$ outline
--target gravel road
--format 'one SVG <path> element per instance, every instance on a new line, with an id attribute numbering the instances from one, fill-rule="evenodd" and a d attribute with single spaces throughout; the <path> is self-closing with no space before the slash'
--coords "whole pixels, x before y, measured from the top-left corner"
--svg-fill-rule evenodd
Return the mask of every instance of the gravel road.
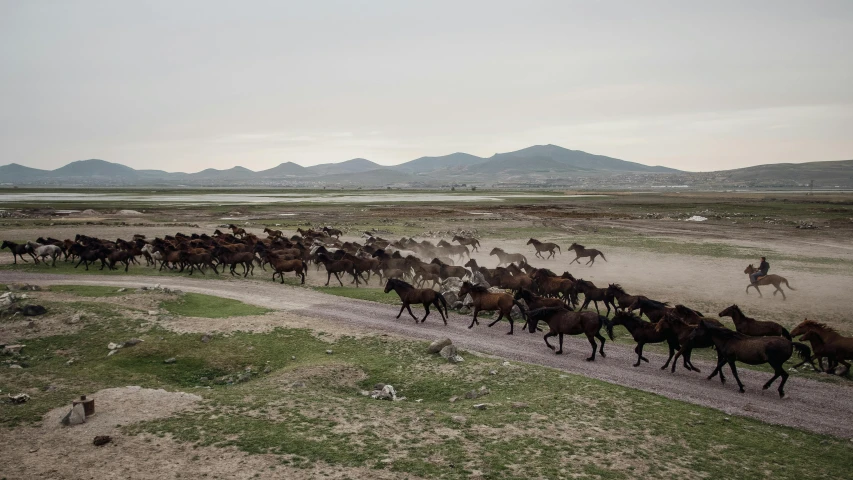
<path id="1" fill-rule="evenodd" d="M 400 307 L 333 296 L 302 288 L 248 280 L 198 280 L 186 278 L 102 277 L 95 278 L 83 276 L 0 272 L 0 283 L 61 284 L 84 284 L 129 287 L 150 286 L 157 283 L 165 287 L 235 299 L 265 307 L 328 320 L 340 324 L 342 331 L 352 328 L 427 340 L 446 337 L 462 348 L 517 361 L 541 365 L 617 384 L 716 409 L 729 414 L 755 418 L 770 423 L 800 428 L 815 432 L 853 439 L 853 388 L 799 378 L 794 372 L 786 385 L 786 398 L 780 399 L 777 392 L 778 381 L 767 391 L 760 389 L 771 374 L 740 368 L 739 373 L 747 392 L 741 395 L 727 368 L 727 383 L 723 385 L 716 379 L 707 382 L 704 377 L 714 368 L 709 362 L 695 361 L 702 374 L 687 372 L 680 366 L 675 374 L 658 370 L 666 358 L 658 354 L 643 352 L 651 362 L 636 368 L 632 366 L 636 357 L 631 346 L 606 344 L 607 357 L 591 362 L 584 361 L 590 350 L 586 337 L 566 337 L 563 356 L 554 355 L 544 344 L 541 333 L 531 335 L 517 327 L 515 336 L 506 335 L 508 325 L 503 323 L 489 329 L 484 323 L 467 330 L 471 318 L 451 313 L 448 326 L 443 325 L 439 316 L 433 313 L 425 324 L 417 324 L 409 317 L 394 318 Z"/>

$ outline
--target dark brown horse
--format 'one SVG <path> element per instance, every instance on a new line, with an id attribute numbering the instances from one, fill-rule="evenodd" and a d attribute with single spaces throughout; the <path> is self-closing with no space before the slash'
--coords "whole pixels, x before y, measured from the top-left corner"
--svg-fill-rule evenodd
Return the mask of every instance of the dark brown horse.
<path id="1" fill-rule="evenodd" d="M 695 328 L 695 325 L 689 323 L 673 312 L 666 312 L 663 317 L 656 324 L 655 328 L 658 333 L 673 335 L 678 341 L 680 348 L 675 357 L 671 356 L 661 368 L 661 370 L 666 369 L 672 361 L 671 371 L 674 373 L 676 368 L 678 358 L 681 356 L 684 368 L 689 371 L 702 372 L 691 363 L 692 348 L 710 348 L 713 344 L 709 338 L 702 337 L 691 340 L 690 336 Z M 721 371 L 721 381 L 725 381 Z"/>
<path id="2" fill-rule="evenodd" d="M 836 352 L 828 348 L 819 334 L 812 330 L 807 332 L 800 337 L 800 341 L 810 342 L 813 354 L 812 357 L 804 360 L 792 368 L 798 368 L 807 363 L 811 363 L 812 367 L 815 371 L 832 372 L 838 360 L 834 358 Z M 828 358 L 828 364 L 826 369 L 824 368 L 823 361 L 824 356 Z M 814 364 L 814 359 L 818 359 L 819 369 Z"/>
<path id="3" fill-rule="evenodd" d="M 575 284 L 575 289 L 579 292 L 584 294 L 585 299 L 580 309 L 582 310 L 587 308 L 590 302 L 594 303 L 597 313 L 600 313 L 598 305 L 599 300 L 603 302 L 607 309 L 606 315 L 610 315 L 610 307 L 612 304 L 614 309 L 616 308 L 614 303 L 613 296 L 609 294 L 607 288 L 597 288 L 592 282 L 581 279 L 578 279 Z"/>
<path id="4" fill-rule="evenodd" d="M 634 306 L 642 296 L 636 295 L 628 295 L 625 291 L 619 284 L 610 284 L 607 288 L 607 292 L 615 301 L 615 306 L 617 310 L 619 309 L 628 310 L 632 307 L 639 308 Z"/>
<path id="5" fill-rule="evenodd" d="M 764 390 L 768 389 L 777 378 L 782 377 L 778 390 L 780 398 L 785 396 L 784 387 L 789 375 L 782 366 L 790 358 L 795 350 L 802 359 L 807 359 L 811 357 L 811 351 L 807 345 L 780 337 L 754 337 L 746 335 L 721 327 L 713 325 L 706 321 L 701 321 L 694 329 L 690 336 L 690 340 L 695 341 L 699 339 L 706 338 L 712 341 L 718 353 L 718 360 L 716 368 L 707 378 L 711 379 L 719 373 L 727 362 L 738 384 L 740 393 L 744 393 L 744 386 L 739 378 L 735 364 L 738 361 L 752 365 L 757 365 L 767 363 L 774 369 L 774 376 L 762 386 Z"/>
<path id="6" fill-rule="evenodd" d="M 819 335 L 825 346 L 825 350 L 833 355 L 826 355 L 830 360 L 834 359 L 845 366 L 844 376 L 849 372 L 850 365 L 846 360 L 853 360 L 853 337 L 848 337 L 840 335 L 836 330 L 822 323 L 806 319 L 791 331 L 791 335 L 795 337 L 810 332 L 814 332 Z"/>
<path id="7" fill-rule="evenodd" d="M 561 299 L 548 297 L 539 296 L 527 289 L 523 288 L 516 291 L 514 298 L 517 300 L 524 300 L 528 311 L 541 308 L 550 307 L 562 307 L 572 311 L 571 307 L 567 306 Z M 527 328 L 527 323 L 522 327 L 522 331 Z"/>
<path id="8" fill-rule="evenodd" d="M 606 317 L 590 312 L 578 312 L 570 311 L 562 307 L 547 307 L 534 310 L 528 313 L 529 318 L 528 329 L 530 333 L 534 333 L 539 321 L 545 321 L 549 327 L 549 332 L 545 334 L 544 339 L 547 346 L 557 354 L 563 354 L 563 335 L 574 335 L 585 334 L 592 348 L 592 355 L 585 360 L 590 361 L 595 361 L 597 347 L 602 357 L 606 357 L 604 350 L 605 339 L 600 333 L 601 327 L 605 328 L 611 340 L 613 340 L 612 324 Z M 555 350 L 555 347 L 548 342 L 548 337 L 559 336 L 559 350 Z M 596 343 L 596 339 L 601 340 L 600 348 Z"/>
<path id="9" fill-rule="evenodd" d="M 234 236 L 244 237 L 247 233 L 244 228 L 237 227 L 237 226 L 233 224 L 229 224 L 229 228 L 231 229 Z"/>
<path id="10" fill-rule="evenodd" d="M 578 302 L 577 293 L 575 289 L 575 280 L 561 277 L 556 275 L 548 269 L 537 269 L 532 276 L 536 287 L 541 294 L 550 296 L 559 297 L 561 296 L 567 305 L 577 306 Z"/>
<path id="11" fill-rule="evenodd" d="M 423 305 L 426 313 L 419 323 L 424 323 L 430 312 L 430 304 L 434 305 L 440 314 L 443 320 L 445 325 L 447 325 L 447 302 L 442 294 L 431 289 L 418 289 L 407 283 L 401 280 L 391 278 L 386 284 L 384 291 L 386 294 L 393 290 L 397 293 L 402 302 L 402 307 L 396 318 L 399 319 L 404 309 L 406 309 L 418 324 L 418 319 L 413 313 L 410 307 L 412 303 Z"/>
<path id="12" fill-rule="evenodd" d="M 587 263 L 587 265 L 593 265 L 596 257 L 599 256 L 606 261 L 606 259 L 602 252 L 596 249 L 588 249 L 581 245 L 574 242 L 569 248 L 569 250 L 574 250 L 576 254 L 576 258 L 569 264 L 576 262 L 580 263 L 579 260 L 581 258 L 590 257 L 590 259 Z"/>
<path id="13" fill-rule="evenodd" d="M 355 270 L 351 261 L 346 259 L 336 260 L 330 258 L 325 254 L 321 253 L 316 256 L 316 262 L 323 264 L 327 271 L 327 281 L 325 286 L 328 286 L 332 275 L 334 275 L 342 287 L 344 286 L 340 277 L 340 273 L 350 273 L 354 278 L 357 289 L 359 285 L 359 277 Z"/>
<path id="14" fill-rule="evenodd" d="M 637 368 L 642 361 L 649 362 L 642 354 L 644 345 L 650 343 L 660 343 L 666 341 L 669 348 L 669 358 L 671 360 L 679 346 L 678 341 L 674 334 L 657 331 L 656 324 L 644 321 L 638 316 L 626 311 L 617 311 L 612 320 L 614 326 L 621 325 L 625 327 L 637 343 L 634 351 L 638 356 L 636 363 L 632 365 Z"/>
<path id="15" fill-rule="evenodd" d="M 13 253 L 14 264 L 17 264 L 17 259 L 19 255 L 23 262 L 28 263 L 28 261 L 24 258 L 24 254 L 29 254 L 35 261 L 35 257 L 26 244 L 19 244 L 6 240 L 4 240 L 0 246 L 0 249 L 7 248 Z"/>
<path id="16" fill-rule="evenodd" d="M 511 312 L 513 306 L 517 306 L 521 312 L 522 316 L 526 318 L 525 309 L 510 295 L 506 293 L 492 293 L 485 287 L 478 285 L 474 285 L 466 281 L 460 289 L 458 297 L 463 299 L 470 294 L 473 302 L 473 316 L 472 321 L 468 328 L 472 328 L 475 324 L 479 324 L 477 316 L 480 311 L 499 311 L 499 317 L 487 326 L 491 327 L 501 320 L 502 318 L 507 317 L 510 325 L 510 331 L 506 334 L 510 335 L 513 334 L 514 325 Z"/>
<path id="17" fill-rule="evenodd" d="M 561 253 L 560 247 L 555 243 L 546 242 L 542 242 L 534 238 L 530 238 L 526 245 L 533 245 L 536 251 L 535 256 L 545 259 L 549 259 L 555 256 L 555 250 Z M 542 252 L 548 252 L 549 256 L 545 258 L 542 254 Z"/>
<path id="18" fill-rule="evenodd" d="M 731 317 L 738 332 L 752 336 L 781 336 L 791 340 L 793 339 L 787 329 L 775 322 L 769 321 L 759 321 L 746 316 L 735 303 L 719 313 L 719 317 Z"/>
<path id="19" fill-rule="evenodd" d="M 760 296 L 763 296 L 757 286 L 773 285 L 775 289 L 773 293 L 774 297 L 778 293 L 782 293 L 783 300 L 786 300 L 786 296 L 784 292 L 781 288 L 782 283 L 791 290 L 796 290 L 789 285 L 787 279 L 778 275 L 770 274 L 758 278 L 757 282 L 749 284 L 746 288 L 747 295 L 750 287 L 754 288 L 758 292 Z M 752 264 L 749 264 L 744 271 L 745 274 L 750 275 L 758 271 Z"/>

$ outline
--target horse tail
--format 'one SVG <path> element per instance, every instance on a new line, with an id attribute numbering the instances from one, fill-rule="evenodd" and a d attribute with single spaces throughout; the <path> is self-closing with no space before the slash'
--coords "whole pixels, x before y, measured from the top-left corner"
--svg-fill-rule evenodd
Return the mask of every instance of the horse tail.
<path id="1" fill-rule="evenodd" d="M 606 261 L 607 261 L 603 253 L 604 252 L 599 251 L 599 254 L 602 258 L 603 259 Z"/>
<path id="2" fill-rule="evenodd" d="M 792 338 L 789 332 L 786 328 L 782 327 L 781 326 L 782 336 L 784 337 L 790 341 Z"/>
<path id="3" fill-rule="evenodd" d="M 807 360 L 811 358 L 811 349 L 806 345 L 802 343 L 798 342 L 792 342 L 792 346 L 800 358 L 804 360 Z"/>
<path id="4" fill-rule="evenodd" d="M 788 279 L 784 279 L 784 280 L 786 287 L 790 289 L 791 290 L 795 290 L 794 288 L 790 286 L 787 280 Z"/>
<path id="5" fill-rule="evenodd" d="M 445 317 L 449 315 L 448 310 L 448 304 L 445 298 L 442 293 L 438 292 L 436 292 L 436 296 L 440 301 L 444 308 Z"/>
<path id="6" fill-rule="evenodd" d="M 603 325 L 610 339 L 614 341 L 613 330 L 614 327 L 612 322 L 605 316 L 599 314 L 599 320 L 600 324 L 599 331 Z"/>
<path id="7" fill-rule="evenodd" d="M 559 253 L 561 254 L 561 249 L 559 245 L 555 244 L 555 246 Z"/>

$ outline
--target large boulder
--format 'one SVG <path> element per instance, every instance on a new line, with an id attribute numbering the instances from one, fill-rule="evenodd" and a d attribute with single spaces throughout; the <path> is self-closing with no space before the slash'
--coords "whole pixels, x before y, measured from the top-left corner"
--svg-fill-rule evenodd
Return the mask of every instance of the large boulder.
<path id="1" fill-rule="evenodd" d="M 455 345 L 450 344 L 442 348 L 439 353 L 444 359 L 449 359 L 457 355 L 458 351 Z"/>
<path id="2" fill-rule="evenodd" d="M 83 405 L 78 403 L 61 419 L 61 423 L 66 426 L 71 426 L 80 424 L 85 423 L 86 417 Z"/>
<path id="3" fill-rule="evenodd" d="M 448 305 L 452 305 L 458 302 L 459 301 L 458 296 L 458 291 L 449 291 L 445 292 L 442 292 L 442 294 L 448 304 Z"/>
<path id="4" fill-rule="evenodd" d="M 463 281 L 456 277 L 447 277 L 441 284 L 441 292 L 454 290 L 457 291 L 462 287 Z"/>
<path id="5" fill-rule="evenodd" d="M 444 338 L 446 339 L 433 341 L 428 348 L 428 353 L 433 354 L 441 352 L 445 347 L 452 345 L 452 341 L 448 338 Z"/>
<path id="6" fill-rule="evenodd" d="M 490 285 L 485 279 L 485 278 L 482 273 L 478 271 L 474 271 L 471 278 L 471 283 L 484 286 L 488 288 Z"/>

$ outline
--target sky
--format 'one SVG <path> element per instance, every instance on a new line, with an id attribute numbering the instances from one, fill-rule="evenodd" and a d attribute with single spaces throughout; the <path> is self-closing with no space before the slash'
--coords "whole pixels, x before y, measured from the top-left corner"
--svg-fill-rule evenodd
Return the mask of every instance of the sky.
<path id="1" fill-rule="evenodd" d="M 717 170 L 769 163 L 853 159 L 853 1 L 607 1 L 325 1 L 160 1 L 0 0 L 0 161 L 53 170 L 74 160 L 98 158 L 140 168 L 190 172 L 241 165 L 259 171 L 289 160 L 306 166 L 361 157 L 386 165 L 462 151 L 483 157 L 545 143 L 643 163 L 694 171 Z"/>

